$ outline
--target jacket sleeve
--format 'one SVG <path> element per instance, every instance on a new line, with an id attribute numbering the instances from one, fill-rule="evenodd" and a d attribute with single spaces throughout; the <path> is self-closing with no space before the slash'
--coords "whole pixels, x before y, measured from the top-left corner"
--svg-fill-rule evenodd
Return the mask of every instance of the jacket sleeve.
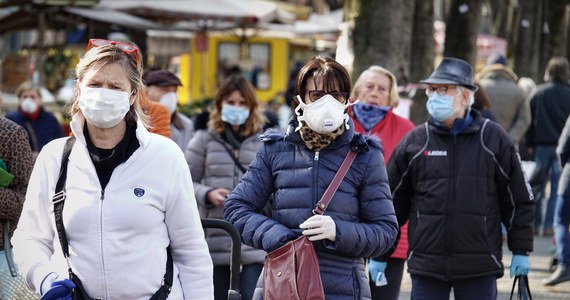
<path id="1" fill-rule="evenodd" d="M 381 255 L 393 247 L 398 232 L 398 228 L 391 197 L 385 165 L 380 150 L 371 148 L 371 155 L 367 155 L 370 159 L 363 163 L 366 165 L 363 176 L 363 181 L 359 184 L 358 199 L 360 207 L 360 213 L 357 220 L 335 220 L 337 229 L 335 242 L 324 241 L 326 247 L 351 257 L 368 257 Z"/>
<path id="2" fill-rule="evenodd" d="M 173 260 L 179 271 L 180 281 L 184 295 L 184 299 L 213 299 L 213 265 L 204 236 L 204 232 L 194 196 L 191 174 L 184 164 L 183 154 L 179 151 L 173 151 L 173 155 L 177 161 L 174 165 L 179 166 L 173 172 L 175 176 L 166 198 L 165 209 L 165 221 L 168 231 Z"/>
<path id="3" fill-rule="evenodd" d="M 556 152 L 558 153 L 559 157 L 559 161 L 561 164 L 561 166 L 564 166 L 570 157 L 570 116 L 567 120 L 560 137 L 558 143 L 557 149 Z"/>
<path id="4" fill-rule="evenodd" d="M 536 97 L 532 96 L 531 95 L 529 102 L 531 117 L 531 122 L 526 132 L 525 137 L 525 142 L 528 147 L 535 147 L 535 126 L 534 122 L 536 117 L 536 105 L 537 107 L 536 100 L 537 102 Z"/>
<path id="5" fill-rule="evenodd" d="M 21 212 L 29 179 L 31 174 L 34 162 L 26 131 L 21 127 L 14 124 L 15 130 L 7 130 L 3 134 L 2 138 L 9 142 L 5 143 L 5 151 L 0 152 L 0 157 L 6 165 L 7 171 L 14 176 L 9 187 L 4 188 L 0 187 L 0 220 L 6 220 L 14 222 L 10 227 L 15 228 Z M 0 227 L 4 226 L 0 224 Z"/>
<path id="6" fill-rule="evenodd" d="M 224 205 L 224 218 L 229 222 L 233 224 L 240 234 L 243 242 L 249 246 L 269 252 L 278 248 L 290 240 L 296 239 L 297 235 L 286 226 L 266 216 L 261 213 L 264 207 L 269 200 L 274 188 L 272 180 L 273 176 L 269 162 L 270 158 L 267 151 L 267 144 L 263 144 L 250 165 L 250 169 L 241 179 L 237 186 L 230 194 Z"/>
<path id="7" fill-rule="evenodd" d="M 501 213 L 502 221 L 507 229 L 507 239 L 509 249 L 515 254 L 527 254 L 533 251 L 533 230 L 535 206 L 533 194 L 521 166 L 520 156 L 504 131 L 500 128 L 496 127 L 496 129 L 486 134 L 493 136 L 493 139 L 500 139 L 500 152 L 495 154 L 497 162 L 496 180 L 498 191 L 498 195 L 501 207 Z"/>
<path id="8" fill-rule="evenodd" d="M 167 108 L 159 103 L 153 102 L 149 100 L 148 103 L 148 115 L 150 119 L 152 127 L 148 130 L 153 133 L 154 133 L 170 138 L 171 136 L 171 130 L 170 125 L 171 119 L 171 115 Z"/>
<path id="9" fill-rule="evenodd" d="M 206 165 L 207 147 L 207 140 L 208 132 L 205 130 L 197 131 L 194 136 L 190 141 L 185 151 L 185 158 L 191 173 L 196 197 L 198 204 L 203 206 L 212 205 L 207 201 L 206 196 L 211 187 L 204 185 L 201 182 L 204 176 Z"/>
<path id="10" fill-rule="evenodd" d="M 393 152 L 387 166 L 387 170 L 394 208 L 398 224 L 398 228 L 401 228 L 408 220 L 408 216 L 411 209 L 411 200 L 414 193 L 413 185 L 411 175 L 410 166 L 411 162 L 408 161 L 406 153 L 407 142 L 410 137 L 405 137 L 396 147 Z M 400 238 L 400 233 L 398 230 L 398 235 L 392 248 L 381 256 L 373 258 L 378 261 L 386 261 L 392 255 L 395 250 Z"/>
<path id="11" fill-rule="evenodd" d="M 521 104 L 515 117 L 514 122 L 508 133 L 512 138 L 512 142 L 517 142 L 521 140 L 529 126 L 531 122 L 530 106 L 524 94 L 524 92 L 520 91 L 519 100 Z"/>
<path id="12" fill-rule="evenodd" d="M 60 247 L 59 243 L 54 243 L 56 234 L 52 225 L 54 221 L 52 211 L 51 199 L 55 186 L 61 161 L 61 153 L 63 149 L 63 142 L 56 140 L 43 147 L 38 156 L 31 175 L 21 216 L 16 230 L 11 240 L 13 246 L 14 258 L 20 273 L 30 288 L 38 292 L 41 282 L 46 275 L 59 269 L 54 263 L 49 261 L 54 252 L 54 247 Z M 67 274 L 59 274 L 64 276 Z"/>

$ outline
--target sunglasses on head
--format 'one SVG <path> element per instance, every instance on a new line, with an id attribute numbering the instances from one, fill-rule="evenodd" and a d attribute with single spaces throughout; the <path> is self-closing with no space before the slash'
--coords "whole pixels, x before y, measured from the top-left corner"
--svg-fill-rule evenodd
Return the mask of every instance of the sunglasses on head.
<path id="1" fill-rule="evenodd" d="M 140 57 L 138 47 L 130 43 L 122 42 L 118 41 L 114 41 L 102 39 L 90 39 L 87 47 L 87 51 L 88 51 L 93 48 L 108 45 L 112 45 L 117 47 L 127 54 L 132 55 L 135 60 L 136 64 L 138 65 Z"/>

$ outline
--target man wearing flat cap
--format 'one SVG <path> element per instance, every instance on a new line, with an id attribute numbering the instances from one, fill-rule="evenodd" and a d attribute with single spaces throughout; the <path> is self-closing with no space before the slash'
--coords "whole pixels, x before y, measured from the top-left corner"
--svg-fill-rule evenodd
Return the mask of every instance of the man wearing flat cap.
<path id="1" fill-rule="evenodd" d="M 496 278 L 503 276 L 502 252 L 503 238 L 501 224 L 506 225 L 508 246 L 513 253 L 509 276 L 527 275 L 530 268 L 528 255 L 533 249 L 533 234 L 534 200 L 522 170 L 518 154 L 508 135 L 500 125 L 483 118 L 477 111 L 470 109 L 477 88 L 473 82 L 473 71 L 468 63 L 460 59 L 445 57 L 428 79 L 421 81 L 425 85 L 428 97 L 427 108 L 430 115 L 428 121 L 409 132 L 401 141 L 393 152 L 387 168 L 395 209 L 400 226 L 409 220 L 408 237 L 409 241 L 408 268 L 412 281 L 412 299 L 449 299 L 452 288 L 456 299 L 497 299 Z"/>
<path id="2" fill-rule="evenodd" d="M 180 148 L 184 151 L 194 132 L 194 128 L 192 120 L 186 116 L 176 111 L 178 103 L 178 98 L 176 93 L 179 86 L 183 85 L 176 75 L 168 71 L 162 70 L 155 70 L 146 73 L 143 79 L 147 88 L 146 94 L 151 101 L 157 102 L 165 106 L 169 112 L 169 120 L 171 135 L 171 139 L 178 144 Z"/>

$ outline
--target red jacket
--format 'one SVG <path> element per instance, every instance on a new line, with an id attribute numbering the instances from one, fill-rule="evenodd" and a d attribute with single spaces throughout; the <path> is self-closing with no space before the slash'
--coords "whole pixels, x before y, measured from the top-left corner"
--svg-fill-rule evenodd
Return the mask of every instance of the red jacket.
<path id="1" fill-rule="evenodd" d="M 392 152 L 396 146 L 405 135 L 416 126 L 409 120 L 401 117 L 395 114 L 392 108 L 388 111 L 383 119 L 374 127 L 367 134 L 364 128 L 354 116 L 352 109 L 348 112 L 354 121 L 355 131 L 366 135 L 378 137 L 382 141 L 384 160 L 385 158 L 386 165 L 392 153 Z M 402 259 L 407 259 L 408 243 L 407 232 L 408 224 L 406 223 L 400 229 L 401 233 L 398 245 L 391 257 Z"/>

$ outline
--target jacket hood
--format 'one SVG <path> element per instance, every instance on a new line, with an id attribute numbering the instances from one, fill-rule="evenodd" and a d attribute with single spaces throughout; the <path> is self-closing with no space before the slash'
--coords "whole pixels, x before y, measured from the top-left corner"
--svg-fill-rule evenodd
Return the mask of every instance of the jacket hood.
<path id="1" fill-rule="evenodd" d="M 484 67 L 476 76 L 476 80 L 480 80 L 486 78 L 503 78 L 511 80 L 515 82 L 519 81 L 518 80 L 518 76 L 508 67 L 500 64 L 492 64 Z"/>

